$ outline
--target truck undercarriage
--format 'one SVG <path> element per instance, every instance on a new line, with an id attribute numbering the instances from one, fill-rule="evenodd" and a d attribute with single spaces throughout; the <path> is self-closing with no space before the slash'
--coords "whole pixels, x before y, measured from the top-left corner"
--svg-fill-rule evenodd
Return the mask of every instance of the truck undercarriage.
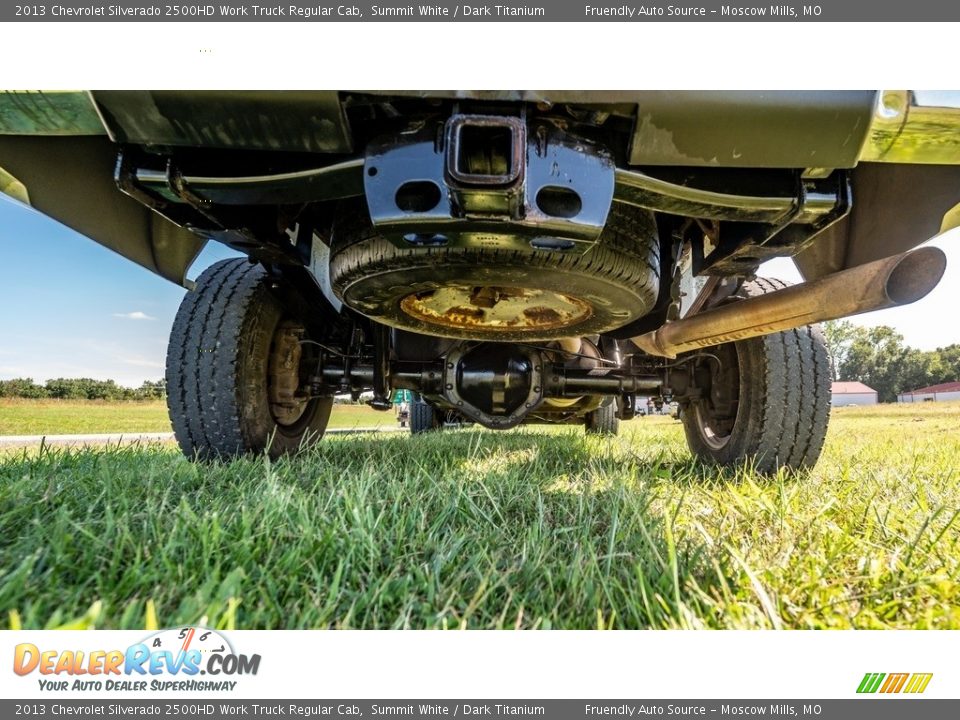
<path id="1" fill-rule="evenodd" d="M 389 411 L 394 390 L 413 390 L 415 431 L 438 428 L 446 415 L 502 430 L 527 422 L 584 425 L 588 432 L 611 434 L 642 398 L 679 403 L 691 449 L 706 462 L 729 463 L 749 458 L 761 469 L 812 466 L 820 452 L 829 416 L 830 361 L 816 322 L 916 301 L 940 281 L 946 259 L 936 248 L 910 249 L 960 222 L 960 110 L 924 106 L 910 92 L 610 92 L 337 93 L 333 92 L 105 92 L 0 95 L 0 189 L 188 289 L 171 334 L 167 373 L 171 418 L 182 449 L 190 457 L 211 458 L 266 450 L 276 455 L 297 450 L 323 433 L 335 394 L 372 392 L 371 407 Z M 762 261 L 792 255 L 808 282 L 791 288 L 755 276 Z M 185 279 L 190 264 L 209 239 L 228 245 L 246 257 L 212 265 L 193 283 Z"/>

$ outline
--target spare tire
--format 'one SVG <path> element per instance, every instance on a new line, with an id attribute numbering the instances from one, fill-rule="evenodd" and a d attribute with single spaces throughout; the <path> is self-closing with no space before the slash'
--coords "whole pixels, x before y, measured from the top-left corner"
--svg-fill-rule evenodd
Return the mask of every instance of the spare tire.
<path id="1" fill-rule="evenodd" d="M 363 201 L 343 203 L 331 229 L 330 280 L 335 294 L 350 308 L 387 325 L 429 335 L 464 339 L 514 341 L 537 341 L 603 333 L 627 324 L 648 312 L 656 300 L 659 288 L 659 237 L 652 212 L 614 202 L 599 241 L 585 253 L 554 251 L 451 247 L 399 248 L 375 232 Z"/>

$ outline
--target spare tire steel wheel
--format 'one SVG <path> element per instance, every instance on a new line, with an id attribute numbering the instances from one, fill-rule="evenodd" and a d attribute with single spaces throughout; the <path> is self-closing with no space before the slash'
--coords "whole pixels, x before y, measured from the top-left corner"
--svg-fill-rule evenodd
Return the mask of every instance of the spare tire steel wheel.
<path id="1" fill-rule="evenodd" d="M 375 233 L 364 204 L 355 202 L 342 204 L 332 231 L 330 274 L 333 290 L 346 305 L 385 324 L 423 334 L 453 338 L 508 341 L 535 341 L 592 335 L 621 327 L 647 313 L 656 301 L 659 287 L 659 241 L 654 216 L 645 210 L 614 202 L 598 243 L 584 253 L 529 249 L 522 251 L 492 248 L 436 247 L 400 248 Z"/>
<path id="2" fill-rule="evenodd" d="M 294 319 L 268 289 L 269 278 L 263 268 L 244 259 L 218 261 L 200 275 L 193 290 L 184 297 L 174 322 L 168 349 L 166 374 L 169 412 L 175 435 L 184 455 L 202 459 L 229 458 L 246 453 L 267 451 L 274 457 L 297 451 L 304 445 L 319 439 L 326 427 L 332 407 L 332 397 L 307 399 L 298 392 L 306 375 L 316 364 L 303 340 L 308 338 L 302 325 Z"/>

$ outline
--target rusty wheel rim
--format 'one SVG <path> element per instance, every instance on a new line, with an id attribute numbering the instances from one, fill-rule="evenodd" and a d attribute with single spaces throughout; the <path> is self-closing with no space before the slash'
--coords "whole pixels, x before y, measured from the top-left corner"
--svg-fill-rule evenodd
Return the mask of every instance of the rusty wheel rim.
<path id="1" fill-rule="evenodd" d="M 704 442 L 713 450 L 719 450 L 725 447 L 729 442 L 731 433 L 724 434 L 719 430 L 714 427 L 708 413 L 704 412 L 702 405 L 697 404 L 695 410 L 695 416 L 700 434 Z"/>
<path id="2" fill-rule="evenodd" d="M 592 304 L 580 298 L 547 290 L 498 286 L 451 285 L 442 288 L 412 294 L 401 300 L 400 306 L 403 312 L 425 324 L 451 328 L 493 332 L 506 329 L 532 332 L 554 330 L 578 324 L 590 318 L 593 313 Z"/>
<path id="3" fill-rule="evenodd" d="M 739 354 L 736 344 L 727 344 L 714 348 L 714 354 L 719 357 L 722 364 L 707 362 L 709 382 L 706 395 L 694 404 L 694 415 L 701 438 L 714 451 L 721 450 L 728 444 L 736 426 L 739 413 L 739 395 L 741 391 Z"/>
<path id="4" fill-rule="evenodd" d="M 268 392 L 271 415 L 277 424 L 284 427 L 291 427 L 303 418 L 309 404 L 309 399 L 299 394 L 302 351 L 301 341 L 305 333 L 303 326 L 293 321 L 285 320 L 277 324 L 272 338 L 268 363 Z"/>

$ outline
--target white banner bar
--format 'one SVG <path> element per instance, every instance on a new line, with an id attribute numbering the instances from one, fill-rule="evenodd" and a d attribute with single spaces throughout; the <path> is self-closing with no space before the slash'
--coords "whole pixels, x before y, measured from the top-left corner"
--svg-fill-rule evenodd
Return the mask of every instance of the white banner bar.
<path id="1" fill-rule="evenodd" d="M 0 661 L 5 667 L 1 694 L 7 698 L 100 698 L 183 697 L 193 686 L 197 695 L 227 698 L 463 698 L 467 697 L 626 698 L 855 698 L 866 673 L 932 673 L 923 691 L 923 698 L 960 698 L 954 634 L 919 631 L 782 632 L 584 631 L 549 632 L 315 631 L 242 631 L 206 634 L 203 628 L 179 628 L 158 633 L 123 631 L 13 631 L 0 634 Z M 211 693 L 206 683 L 233 683 Z M 100 681 L 102 687 L 79 690 L 84 683 Z M 167 684 L 194 682 L 204 686 Z M 102 672 L 111 663 L 115 672 Z"/>

